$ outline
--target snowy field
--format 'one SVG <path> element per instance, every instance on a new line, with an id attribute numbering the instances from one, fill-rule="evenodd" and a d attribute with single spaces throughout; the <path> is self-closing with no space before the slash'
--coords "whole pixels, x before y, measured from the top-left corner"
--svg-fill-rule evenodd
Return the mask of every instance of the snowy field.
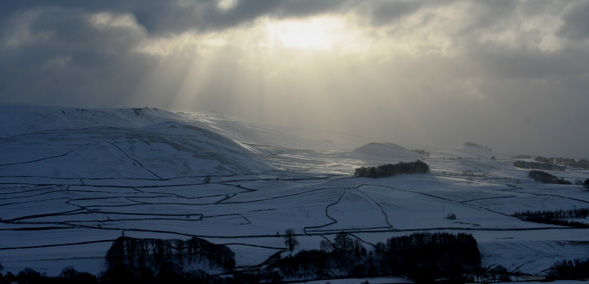
<path id="1" fill-rule="evenodd" d="M 394 144 L 373 143 L 354 136 L 257 125 L 214 113 L 172 113 L 154 109 L 87 109 L 2 105 L 0 111 L 0 231 L 0 260 L 6 271 L 17 272 L 27 267 L 52 275 L 59 274 L 66 265 L 92 274 L 104 270 L 104 257 L 113 240 L 122 235 L 143 238 L 187 239 L 195 235 L 219 244 L 227 244 L 236 254 L 237 266 L 244 268 L 261 264 L 271 255 L 285 250 L 283 235 L 286 229 L 293 229 L 300 244 L 296 249 L 317 249 L 324 238 L 332 238 L 340 231 L 350 232 L 368 246 L 392 237 L 426 231 L 433 232 L 470 233 L 477 239 L 483 258 L 483 267 L 502 265 L 512 272 L 541 275 L 556 261 L 589 257 L 589 230 L 520 221 L 510 215 L 518 211 L 589 208 L 589 191 L 578 185 L 550 185 L 537 183 L 527 177 L 527 170 L 515 168 L 512 160 L 477 147 L 462 147 L 434 153 L 428 158 Z M 404 175 L 379 179 L 352 177 L 355 168 L 423 159 L 433 169 L 430 174 Z M 564 172 L 550 172 L 573 182 L 589 178 L 589 171 L 570 169 Z M 405 283 L 384 281 L 371 283 Z M 446 218 L 453 213 L 456 219 Z"/>

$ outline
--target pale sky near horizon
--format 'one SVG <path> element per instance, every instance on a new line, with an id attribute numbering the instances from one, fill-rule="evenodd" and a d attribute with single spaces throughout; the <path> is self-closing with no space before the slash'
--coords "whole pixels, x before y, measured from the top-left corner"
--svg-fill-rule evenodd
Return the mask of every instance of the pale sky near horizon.
<path id="1" fill-rule="evenodd" d="M 440 149 L 458 146 L 470 140 L 504 153 L 589 158 L 589 1 L 508 0 L 484 1 L 433 0 L 429 1 L 382 0 L 273 0 L 73 1 L 20 1 L 0 1 L 0 102 L 78 106 L 133 107 L 154 107 L 174 111 L 213 110 L 257 122 L 345 132 L 369 137 L 375 141 L 388 141 L 410 148 Z"/>

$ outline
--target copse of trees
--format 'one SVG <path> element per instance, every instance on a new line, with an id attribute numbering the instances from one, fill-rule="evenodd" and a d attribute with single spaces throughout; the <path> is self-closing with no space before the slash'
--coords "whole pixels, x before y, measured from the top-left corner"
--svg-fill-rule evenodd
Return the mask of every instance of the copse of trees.
<path id="1" fill-rule="evenodd" d="M 589 278 L 589 259 L 578 259 L 574 260 L 564 260 L 556 263 L 552 265 L 547 275 L 547 279 L 554 280 L 558 279 L 563 280 L 563 279 L 570 280 L 581 280 Z"/>
<path id="2" fill-rule="evenodd" d="M 419 283 L 428 283 L 436 279 L 446 278 L 452 280 L 456 283 L 463 282 L 468 274 L 472 275 L 480 266 L 481 259 L 476 240 L 470 234 L 428 233 L 418 233 L 407 236 L 390 238 L 384 243 L 380 242 L 375 245 L 373 250 L 368 251 L 359 240 L 344 232 L 336 234 L 333 242 L 323 241 L 320 250 L 301 251 L 295 255 L 276 260 L 268 269 L 279 272 L 280 278 L 305 279 L 323 279 L 337 277 L 364 277 L 387 276 L 401 276 L 408 277 Z"/>
<path id="3" fill-rule="evenodd" d="M 209 276 L 205 271 L 229 271 L 235 269 L 235 254 L 226 245 L 217 245 L 196 237 L 186 240 L 139 239 L 128 237 L 120 237 L 113 242 L 106 255 L 107 270 L 99 275 L 99 283 L 221 283 L 218 278 Z"/>
<path id="4" fill-rule="evenodd" d="M 562 171 L 566 170 L 566 167 L 561 165 L 551 164 L 553 163 L 533 162 L 528 162 L 519 160 L 514 162 L 514 166 L 520 168 L 528 169 L 545 170 L 557 170 Z"/>
<path id="5" fill-rule="evenodd" d="M 100 283 L 96 276 L 86 272 L 78 272 L 72 267 L 67 267 L 62 270 L 60 275 L 53 277 L 49 277 L 44 273 L 42 274 L 30 268 L 26 268 L 19 272 L 15 275 L 9 272 L 4 275 L 0 273 L 0 283 L 58 283 L 69 284 L 86 283 L 91 284 Z"/>
<path id="6" fill-rule="evenodd" d="M 547 211 L 533 211 L 517 212 L 511 215 L 525 221 L 548 224 L 567 226 L 570 226 L 580 228 L 589 228 L 589 224 L 579 222 L 575 221 L 565 220 L 568 219 L 583 219 L 589 216 L 589 208 L 582 208 L 578 209 L 565 210 Z"/>
<path id="7" fill-rule="evenodd" d="M 476 240 L 469 234 L 459 234 L 455 235 L 446 233 L 438 233 L 434 234 L 426 233 L 417 233 L 409 236 L 405 236 L 388 239 L 385 246 L 380 245 L 385 249 L 379 253 L 383 254 L 381 267 L 388 267 L 389 271 L 394 275 L 400 275 L 405 274 L 417 282 L 429 282 L 439 278 L 445 278 L 458 280 L 462 279 L 465 273 L 472 272 L 479 267 L 481 260 L 480 254 Z"/>
<path id="8" fill-rule="evenodd" d="M 354 175 L 356 177 L 365 177 L 376 178 L 393 176 L 399 174 L 424 173 L 428 173 L 430 170 L 429 165 L 422 161 L 418 160 L 417 161 L 408 163 L 404 162 L 400 162 L 396 164 L 387 164 L 376 167 L 361 167 L 356 169 Z"/>
<path id="9" fill-rule="evenodd" d="M 535 170 L 531 170 L 528 175 L 536 181 L 539 182 L 551 184 L 561 184 L 568 185 L 573 184 L 569 181 L 567 181 L 563 179 L 548 173 L 541 171 Z"/>
<path id="10" fill-rule="evenodd" d="M 167 263 L 172 263 L 181 266 L 198 266 L 228 270 L 235 268 L 235 254 L 227 247 L 223 245 L 217 245 L 196 237 L 194 237 L 186 241 L 177 239 L 172 240 L 150 239 L 139 239 L 127 237 L 120 237 L 113 242 L 111 247 L 107 252 L 106 259 L 109 269 L 113 269 L 121 267 L 126 268 L 142 267 L 153 268 L 158 268 Z"/>
<path id="11" fill-rule="evenodd" d="M 563 165 L 572 167 L 585 169 L 589 169 L 589 160 L 585 159 L 581 159 L 577 160 L 570 158 L 551 157 L 549 158 L 541 156 L 538 156 L 533 160 L 544 163 L 549 163 Z"/>
<path id="12" fill-rule="evenodd" d="M 481 259 L 476 240 L 470 234 L 422 233 L 390 238 L 385 241 L 370 245 L 371 249 L 367 249 L 359 238 L 345 232 L 339 232 L 332 241 L 327 239 L 322 242 L 319 250 L 302 250 L 295 254 L 282 258 L 279 253 L 274 255 L 259 269 L 226 272 L 221 274 L 211 275 L 207 273 L 208 269 L 196 269 L 186 270 L 180 262 L 188 260 L 181 257 L 179 242 L 175 240 L 141 240 L 130 238 L 118 238 L 109 252 L 109 269 L 97 276 L 67 267 L 58 277 L 51 277 L 37 272 L 31 269 L 26 269 L 15 275 L 9 272 L 5 275 L 0 272 L 0 283 L 163 283 L 206 283 L 217 284 L 282 283 L 286 280 L 291 281 L 315 280 L 348 277 L 371 277 L 392 276 L 405 277 L 413 280 L 417 283 L 431 283 L 437 280 L 443 280 L 447 283 L 463 283 L 467 281 L 487 281 L 506 277 L 506 269 L 485 269 L 480 266 Z M 168 252 L 162 254 L 161 259 L 166 261 L 154 269 L 140 264 L 153 264 L 137 260 L 151 258 L 150 254 L 156 254 L 154 250 L 145 257 L 141 256 L 141 242 L 153 245 L 161 241 L 169 247 Z M 582 262 L 567 262 L 554 267 L 553 277 L 573 277 L 585 267 Z M 208 242 L 197 241 L 192 246 L 206 247 Z M 185 247 L 190 247 L 189 241 L 182 241 Z M 223 246 L 218 246 L 222 252 Z M 192 257 L 200 257 L 196 254 Z"/>

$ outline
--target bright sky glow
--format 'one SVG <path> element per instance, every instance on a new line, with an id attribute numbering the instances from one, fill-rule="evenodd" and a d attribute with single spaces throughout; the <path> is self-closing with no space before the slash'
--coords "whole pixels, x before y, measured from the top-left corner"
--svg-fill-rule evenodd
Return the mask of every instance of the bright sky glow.
<path id="1" fill-rule="evenodd" d="M 280 47 L 295 48 L 307 50 L 325 50 L 342 49 L 351 50 L 358 47 L 357 40 L 358 34 L 356 30 L 347 23 L 347 19 L 343 17 L 331 16 L 322 16 L 307 19 L 293 20 L 272 20 L 268 19 L 262 24 L 266 31 L 269 41 L 268 46 L 272 48 Z"/>
<path id="2" fill-rule="evenodd" d="M 218 1 L 218 8 L 223 11 L 226 11 L 232 8 L 237 4 L 238 0 L 222 0 Z"/>
<path id="3" fill-rule="evenodd" d="M 520 153 L 529 148 L 577 151 L 587 148 L 581 141 L 589 141 L 589 132 L 580 131 L 589 117 L 583 106 L 589 105 L 587 73 L 589 64 L 589 3 L 585 1 L 416 1 L 394 0 L 356 1 L 286 1 L 210 0 L 142 1 L 116 1 L 99 8 L 81 1 L 69 5 L 49 4 L 45 0 L 1 2 L 0 13 L 0 96 L 1 101 L 93 106 L 151 106 L 171 110 L 214 110 L 254 121 L 348 132 L 409 146 L 428 148 L 457 146 L 467 140 L 502 149 L 518 147 Z M 573 132 L 578 138 L 562 140 L 556 137 L 569 137 Z M 518 137 L 516 142 L 496 137 Z"/>

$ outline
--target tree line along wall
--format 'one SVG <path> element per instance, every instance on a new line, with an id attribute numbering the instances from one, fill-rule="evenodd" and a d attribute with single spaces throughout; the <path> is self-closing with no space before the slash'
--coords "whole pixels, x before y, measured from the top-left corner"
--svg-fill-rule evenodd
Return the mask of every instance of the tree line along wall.
<path id="1" fill-rule="evenodd" d="M 422 161 L 418 160 L 418 161 L 406 163 L 407 162 L 400 162 L 396 164 L 387 164 L 375 167 L 360 167 L 355 170 L 354 176 L 359 177 L 365 177 L 376 178 L 393 176 L 399 174 L 426 173 L 430 171 L 429 165 Z"/>
<path id="2" fill-rule="evenodd" d="M 139 239 L 127 237 L 118 237 L 113 243 L 106 256 L 106 260 L 109 268 L 116 267 L 140 267 L 159 268 L 162 264 L 170 262 L 174 263 L 182 267 L 198 266 L 230 270 L 235 267 L 235 253 L 227 247 L 223 245 L 217 245 L 202 239 L 194 237 L 186 241 L 177 239 L 170 240 L 152 239 Z"/>

